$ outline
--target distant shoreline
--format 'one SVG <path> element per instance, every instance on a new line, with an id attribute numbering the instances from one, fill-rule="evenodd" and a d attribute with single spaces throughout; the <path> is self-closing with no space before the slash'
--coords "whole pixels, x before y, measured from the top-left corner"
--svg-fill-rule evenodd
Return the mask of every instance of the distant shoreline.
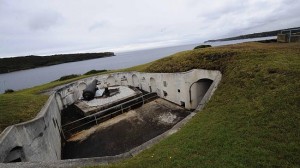
<path id="1" fill-rule="evenodd" d="M 281 31 L 281 29 L 279 30 L 270 31 L 255 33 L 242 35 L 233 37 L 218 39 L 205 41 L 204 43 L 213 42 L 229 41 L 236 40 L 249 39 L 266 37 L 277 36 Z M 292 28 L 289 29 L 295 29 L 300 28 L 300 27 L 296 27 Z"/>
<path id="2" fill-rule="evenodd" d="M 8 58 L 0 58 L 0 74 L 8 73 L 18 71 L 36 68 L 41 67 L 56 65 L 65 63 L 82 61 L 86 60 L 102 58 L 114 56 L 116 55 L 112 52 L 104 52 L 100 53 L 82 53 L 68 54 L 64 54 L 45 56 L 37 56 L 33 55 L 29 56 L 14 57 Z"/>

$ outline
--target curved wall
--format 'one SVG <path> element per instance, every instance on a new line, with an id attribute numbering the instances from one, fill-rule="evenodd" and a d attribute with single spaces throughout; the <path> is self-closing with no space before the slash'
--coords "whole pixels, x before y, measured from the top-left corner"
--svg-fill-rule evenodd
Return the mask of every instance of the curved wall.
<path id="1" fill-rule="evenodd" d="M 14 125 L 7 128 L 0 134 L 0 162 L 9 162 L 17 160 L 26 161 L 55 161 L 61 159 L 61 118 L 60 111 L 67 106 L 75 102 L 81 95 L 85 85 L 90 83 L 95 79 L 102 83 L 110 83 L 110 85 L 130 85 L 144 90 L 150 92 L 157 92 L 158 96 L 177 104 L 181 105 L 190 110 L 199 110 L 202 106 L 210 97 L 213 93 L 221 79 L 221 73 L 218 71 L 212 71 L 199 69 L 195 69 L 187 72 L 177 73 L 153 73 L 127 72 L 108 74 L 95 76 L 77 81 L 63 86 L 56 90 L 54 94 L 50 96 L 47 102 L 36 118 L 30 121 Z M 197 86 L 197 89 L 193 89 L 193 85 L 202 79 L 204 79 L 213 81 L 211 85 Z M 208 90 L 206 94 L 198 91 L 202 87 Z M 199 96 L 200 93 L 205 95 Z"/>
<path id="2" fill-rule="evenodd" d="M 15 160 L 26 161 L 50 161 L 57 160 L 61 158 L 61 141 L 60 132 L 61 120 L 60 111 L 58 107 L 57 101 L 54 94 L 48 99 L 47 102 L 36 118 L 27 122 L 22 123 L 11 126 L 5 129 L 0 136 L 0 162 L 10 162 Z"/>
<path id="3" fill-rule="evenodd" d="M 201 79 L 207 79 L 211 81 L 219 81 L 221 78 L 221 74 L 219 71 L 215 71 L 198 69 L 195 69 L 187 72 L 175 73 L 152 73 L 130 72 L 126 72 L 109 74 L 101 75 L 81 80 L 66 86 L 57 91 L 59 93 L 62 95 L 64 104 L 67 105 L 71 104 L 77 100 L 81 95 L 83 89 L 77 85 L 85 83 L 88 84 L 96 79 L 101 83 L 108 83 L 111 85 L 130 85 L 144 90 L 150 92 L 157 92 L 158 96 L 170 101 L 179 105 L 183 102 L 185 103 L 185 108 L 191 110 L 196 109 L 203 96 L 203 92 L 201 97 L 199 95 L 201 90 L 209 88 L 201 85 Z M 193 97 L 191 102 L 190 95 L 194 96 Z"/>

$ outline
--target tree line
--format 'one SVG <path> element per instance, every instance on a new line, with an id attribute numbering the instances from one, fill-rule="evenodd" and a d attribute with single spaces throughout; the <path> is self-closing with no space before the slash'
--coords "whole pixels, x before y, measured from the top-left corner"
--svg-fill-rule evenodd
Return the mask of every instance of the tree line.
<path id="1" fill-rule="evenodd" d="M 38 56 L 34 55 L 17 57 L 5 58 L 0 58 L 0 73 L 6 73 L 21 70 L 29 69 L 34 68 L 59 64 L 70 62 L 81 61 L 91 59 L 101 58 L 105 57 L 114 56 L 114 52 L 104 52 L 102 53 L 85 53 L 65 54 L 61 54 L 46 56 Z"/>

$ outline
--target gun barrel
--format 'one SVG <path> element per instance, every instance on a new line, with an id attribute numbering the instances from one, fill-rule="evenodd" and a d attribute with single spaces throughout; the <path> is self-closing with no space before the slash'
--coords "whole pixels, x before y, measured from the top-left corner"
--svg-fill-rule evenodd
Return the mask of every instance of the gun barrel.
<path id="1" fill-rule="evenodd" d="M 97 88 L 96 89 L 97 83 L 98 82 L 96 79 L 94 80 L 88 85 L 86 87 L 83 91 L 82 97 L 83 95 L 84 100 L 92 100 L 95 96 Z"/>

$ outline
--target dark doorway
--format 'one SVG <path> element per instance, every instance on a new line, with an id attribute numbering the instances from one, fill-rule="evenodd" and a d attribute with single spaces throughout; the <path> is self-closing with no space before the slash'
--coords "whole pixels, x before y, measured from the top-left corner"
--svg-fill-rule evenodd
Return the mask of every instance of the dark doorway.
<path id="1" fill-rule="evenodd" d="M 213 82 L 213 80 L 209 79 L 201 79 L 193 83 L 190 87 L 190 101 L 192 108 L 192 109 L 196 109 L 196 108 L 203 98 Z"/>

